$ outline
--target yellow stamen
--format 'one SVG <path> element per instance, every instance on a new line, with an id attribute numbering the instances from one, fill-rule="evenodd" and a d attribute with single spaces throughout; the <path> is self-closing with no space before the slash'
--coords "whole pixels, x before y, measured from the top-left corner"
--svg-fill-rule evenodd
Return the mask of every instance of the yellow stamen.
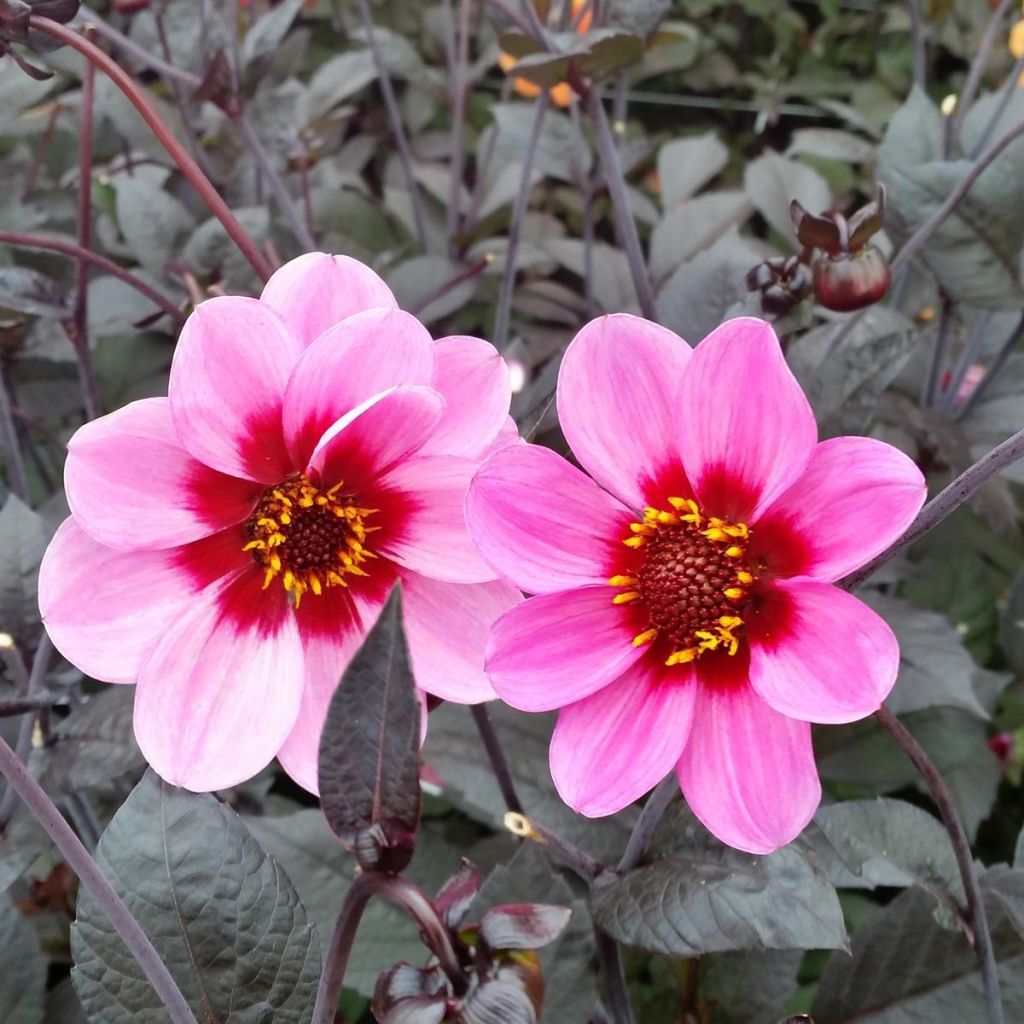
<path id="1" fill-rule="evenodd" d="M 634 637 L 632 641 L 633 646 L 642 646 L 651 643 L 658 635 L 658 630 L 654 628 L 650 628 Z"/>
<path id="2" fill-rule="evenodd" d="M 643 536 L 634 536 L 624 540 L 623 542 L 625 546 L 632 548 L 641 548 L 647 542 Z"/>
<path id="3" fill-rule="evenodd" d="M 740 588 L 732 587 L 725 589 L 724 594 L 730 601 L 740 601 L 745 595 L 745 591 Z"/>
<path id="4" fill-rule="evenodd" d="M 612 587 L 632 586 L 636 585 L 637 581 L 635 577 L 623 575 L 616 575 L 609 578 L 608 582 Z"/>
<path id="5" fill-rule="evenodd" d="M 737 571 L 737 578 L 738 582 L 744 585 L 749 585 L 754 582 L 755 578 L 752 574 L 743 570 Z"/>
<path id="6" fill-rule="evenodd" d="M 631 591 L 618 594 L 613 598 L 613 604 L 619 605 L 629 603 L 637 600 L 640 596 L 639 592 L 635 591 Z"/>
<path id="7" fill-rule="evenodd" d="M 683 664 L 691 662 L 697 657 L 698 651 L 692 648 L 678 651 L 671 653 L 665 662 L 665 665 L 670 667 L 679 664 Z"/>
<path id="8" fill-rule="evenodd" d="M 725 550 L 724 554 L 728 557 L 733 558 L 737 558 L 742 557 L 744 553 L 744 548 L 737 546 L 731 546 Z"/>

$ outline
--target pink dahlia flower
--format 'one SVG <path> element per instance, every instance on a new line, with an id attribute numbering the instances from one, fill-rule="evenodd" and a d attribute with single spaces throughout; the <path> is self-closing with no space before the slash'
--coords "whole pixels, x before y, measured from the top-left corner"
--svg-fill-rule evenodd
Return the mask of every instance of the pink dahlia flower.
<path id="1" fill-rule="evenodd" d="M 536 596 L 502 614 L 491 631 L 486 666 L 498 695 L 510 705 L 531 712 L 561 709 L 549 751 L 552 775 L 562 799 L 582 814 L 595 817 L 619 811 L 674 770 L 693 812 L 724 842 L 749 852 L 768 852 L 793 839 L 810 820 L 821 798 L 808 724 L 851 722 L 876 710 L 895 682 L 899 654 L 894 634 L 880 617 L 833 582 L 868 561 L 904 532 L 926 496 L 922 475 L 907 456 L 877 440 L 848 436 L 818 443 L 814 414 L 784 360 L 770 325 L 745 317 L 724 323 L 692 351 L 677 335 L 643 319 L 619 314 L 592 321 L 571 343 L 561 366 L 557 395 L 560 423 L 572 450 L 589 477 L 549 449 L 522 445 L 493 454 L 475 475 L 466 501 L 470 532 L 486 559 L 506 578 Z"/>
<path id="2" fill-rule="evenodd" d="M 218 297 L 198 305 L 183 328 L 171 368 L 168 397 L 141 400 L 81 428 L 70 441 L 64 480 L 72 515 L 58 530 L 43 560 L 39 594 L 45 625 L 58 650 L 90 676 L 114 683 L 138 683 L 133 724 L 140 747 L 152 766 L 170 782 L 198 791 L 227 787 L 251 777 L 277 756 L 295 781 L 315 792 L 318 742 L 330 696 L 397 579 L 402 583 L 405 623 L 416 680 L 422 689 L 449 700 L 474 703 L 495 696 L 483 672 L 484 647 L 490 622 L 522 597 L 481 560 L 468 535 L 463 512 L 465 490 L 486 451 L 508 440 L 510 390 L 506 364 L 490 345 L 476 338 L 450 337 L 434 342 L 416 318 L 399 310 L 390 289 L 371 271 L 352 259 L 308 253 L 278 270 L 259 298 Z"/>

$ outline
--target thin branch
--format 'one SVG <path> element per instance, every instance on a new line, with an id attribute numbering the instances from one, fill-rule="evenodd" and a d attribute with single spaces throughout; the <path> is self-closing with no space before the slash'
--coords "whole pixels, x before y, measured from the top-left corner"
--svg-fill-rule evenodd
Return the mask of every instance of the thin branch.
<path id="1" fill-rule="evenodd" d="M 413 159 L 391 78 L 378 45 L 373 21 L 367 0 L 357 0 L 357 5 L 377 75 L 377 82 L 384 100 L 391 130 L 399 155 L 409 192 L 416 232 L 420 248 L 426 252 L 427 246 L 426 224 L 421 193 L 413 168 Z"/>
<path id="2" fill-rule="evenodd" d="M 4 374 L 4 365 L 0 361 L 0 442 L 3 448 L 7 472 L 8 489 L 27 504 L 29 500 L 29 491 L 28 480 L 13 417 L 12 405 Z"/>
<path id="3" fill-rule="evenodd" d="M 939 394 L 943 371 L 945 367 L 951 334 L 956 318 L 956 305 L 943 294 L 941 312 L 934 345 L 931 355 L 927 374 L 922 384 L 921 405 L 927 408 L 933 407 Z"/>
<path id="4" fill-rule="evenodd" d="M 976 314 L 969 334 L 954 368 L 948 386 L 941 392 L 940 408 L 948 412 L 955 412 L 959 393 L 971 367 L 978 359 L 984 346 L 992 316 L 991 310 Z"/>
<path id="5" fill-rule="evenodd" d="M 545 27 L 541 20 L 534 4 L 533 0 L 520 0 L 520 5 L 529 24 L 531 34 L 536 38 L 541 39 L 545 39 Z"/>
<path id="6" fill-rule="evenodd" d="M 849 590 L 866 580 L 883 564 L 926 534 L 972 497 L 991 477 L 1006 467 L 1024 457 L 1024 430 L 1021 430 L 993 449 L 967 469 L 925 506 L 905 534 L 896 542 L 860 569 L 844 578 L 840 583 L 843 588 Z"/>
<path id="7" fill-rule="evenodd" d="M 267 281 L 271 274 L 271 269 L 263 256 L 237 220 L 231 210 L 178 139 L 174 135 L 144 93 L 127 73 L 105 53 L 74 30 L 47 18 L 32 15 L 29 26 L 44 33 L 77 50 L 115 83 L 133 105 L 206 204 L 220 222 L 261 279 Z"/>
<path id="8" fill-rule="evenodd" d="M 984 373 L 977 385 L 957 412 L 955 418 L 960 419 L 967 415 L 978 403 L 996 378 L 1002 367 L 1024 338 L 1024 314 L 1014 329 L 985 369 Z"/>
<path id="9" fill-rule="evenodd" d="M 977 51 L 974 56 L 964 85 L 960 92 L 955 107 L 945 124 L 945 154 L 947 158 L 952 154 L 953 146 L 957 142 L 962 119 L 973 102 L 997 37 L 1003 24 L 1005 14 L 1013 0 L 1001 0 L 990 16 Z"/>
<path id="10" fill-rule="evenodd" d="M 95 66 L 86 60 L 82 84 L 79 141 L 79 185 L 77 215 L 77 242 L 80 249 L 87 252 L 91 249 L 92 229 L 93 120 L 95 89 Z M 80 256 L 76 263 L 73 315 L 70 325 L 65 324 L 65 329 L 76 352 L 83 400 L 83 406 L 88 419 L 94 419 L 101 414 L 98 386 L 92 360 L 88 330 L 88 301 L 89 261 Z M 87 27 L 83 38 L 91 42 L 92 30 Z"/>
<path id="11" fill-rule="evenodd" d="M 536 38 L 534 25 L 508 3 L 503 0 L 487 0 L 488 5 L 499 13 L 525 35 Z"/>
<path id="12" fill-rule="evenodd" d="M 926 51 L 924 29 L 924 20 L 921 5 L 921 0 L 908 0 L 908 4 L 911 21 L 911 30 L 913 57 L 913 80 L 915 85 L 924 89 L 926 82 Z"/>
<path id="13" fill-rule="evenodd" d="M 979 963 L 990 1024 L 1006 1024 L 999 984 L 998 970 L 973 854 L 950 791 L 939 771 L 912 735 L 888 708 L 882 706 L 875 715 L 884 730 L 890 734 L 915 766 L 925 782 L 938 809 L 950 839 L 960 872 L 965 892 L 972 931 L 974 948 Z"/>
<path id="14" fill-rule="evenodd" d="M 90 263 L 134 288 L 149 299 L 180 326 L 184 323 L 185 316 L 175 303 L 143 280 L 106 257 L 92 250 L 84 249 L 76 243 L 60 237 L 7 231 L 0 229 L 0 244 L 58 252 L 81 261 Z"/>
<path id="15" fill-rule="evenodd" d="M 262 170 L 277 204 L 295 238 L 306 252 L 316 251 L 317 243 L 301 217 L 282 177 L 243 112 L 239 112 L 232 120 L 243 143 Z"/>
<path id="16" fill-rule="evenodd" d="M 486 704 L 471 705 L 470 709 L 503 797 L 505 807 L 509 810 L 520 814 L 524 814 L 524 808 L 518 796 L 513 778 L 499 738 L 490 719 Z"/>
<path id="17" fill-rule="evenodd" d="M 600 928 L 595 926 L 595 937 L 599 962 L 613 1024 L 634 1024 L 634 1016 L 628 993 L 626 981 L 619 948 L 615 940 Z"/>
<path id="18" fill-rule="evenodd" d="M 516 836 L 536 842 L 544 847 L 552 859 L 573 871 L 579 877 L 588 884 L 608 872 L 607 866 L 555 833 L 534 821 L 522 813 L 508 811 L 504 817 L 505 827 Z"/>
<path id="19" fill-rule="evenodd" d="M 486 270 L 493 261 L 493 255 L 488 253 L 479 260 L 445 282 L 410 308 L 409 312 L 413 315 L 417 315 L 437 300 L 444 297 L 461 284 L 478 276 Z"/>
<path id="20" fill-rule="evenodd" d="M 499 352 L 503 352 L 507 344 L 516 274 L 516 260 L 524 220 L 527 213 L 532 182 L 534 161 L 549 102 L 547 92 L 541 92 L 535 101 L 534 120 L 523 161 L 520 183 L 514 205 L 508 233 L 503 273 L 495 315 L 493 342 Z"/>
<path id="21" fill-rule="evenodd" d="M 8 780 L 10 785 L 47 832 L 69 866 L 96 901 L 139 965 L 163 1004 L 173 1024 L 198 1024 L 177 984 L 146 934 L 56 807 L 6 742 L 0 736 L 0 771 Z"/>
<path id="22" fill-rule="evenodd" d="M 468 92 L 468 57 L 472 0 L 460 0 L 457 43 L 454 58 L 454 67 L 452 79 L 452 124 L 449 174 L 450 174 L 447 218 L 448 252 L 454 256 L 458 248 L 455 240 L 461 229 L 461 200 L 464 182 L 464 139 L 465 117 Z"/>
<path id="23" fill-rule="evenodd" d="M 1021 78 L 1024 73 L 1024 53 L 1016 61 L 1001 91 L 1000 97 L 995 109 L 968 155 L 973 161 L 987 144 L 996 127 L 999 123 L 1017 92 Z"/>
<path id="24" fill-rule="evenodd" d="M 616 868 L 618 873 L 625 873 L 637 866 L 645 855 L 651 840 L 664 814 L 671 803 L 681 791 L 676 773 L 671 772 L 652 792 L 639 816 L 628 841 L 627 846 Z"/>
<path id="25" fill-rule="evenodd" d="M 336 1017 L 338 1003 L 343 985 L 345 973 L 359 924 L 373 891 L 366 874 L 359 874 L 349 888 L 336 918 L 329 946 L 326 952 L 324 967 L 320 980 L 311 1024 L 333 1024 Z"/>
<path id="26" fill-rule="evenodd" d="M 641 245 L 635 219 L 631 209 L 617 146 L 600 97 L 596 89 L 590 88 L 586 96 L 588 109 L 594 128 L 604 176 L 611 197 L 615 219 L 617 235 L 626 255 L 642 315 L 649 320 L 656 320 L 656 305 L 654 293 Z"/>
<path id="27" fill-rule="evenodd" d="M 42 164 L 48 151 L 59 116 L 63 109 L 62 105 L 59 100 L 52 103 L 47 119 L 46 124 L 35 149 L 32 161 L 21 195 L 21 202 L 28 201 L 37 181 Z"/>

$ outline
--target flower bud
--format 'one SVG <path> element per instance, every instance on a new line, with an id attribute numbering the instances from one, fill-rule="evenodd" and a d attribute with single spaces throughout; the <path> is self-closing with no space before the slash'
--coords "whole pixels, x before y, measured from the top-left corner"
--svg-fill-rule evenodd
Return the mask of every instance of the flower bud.
<path id="1" fill-rule="evenodd" d="M 841 254 L 835 257 L 824 255 L 815 260 L 812 268 L 814 293 L 818 302 L 828 309 L 839 312 L 853 311 L 875 303 L 885 295 L 891 282 L 891 270 L 885 257 L 877 247 L 870 246 L 857 252 Z"/>

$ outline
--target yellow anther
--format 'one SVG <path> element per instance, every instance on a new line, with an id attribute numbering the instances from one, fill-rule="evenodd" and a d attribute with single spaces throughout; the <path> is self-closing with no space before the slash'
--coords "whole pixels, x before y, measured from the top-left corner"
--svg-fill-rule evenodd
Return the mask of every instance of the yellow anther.
<path id="1" fill-rule="evenodd" d="M 275 553 L 273 553 L 270 558 L 270 565 L 275 573 L 280 573 L 282 566 L 282 562 L 279 555 Z"/>
<path id="2" fill-rule="evenodd" d="M 258 539 L 249 542 L 243 547 L 242 551 L 250 551 L 256 549 L 265 549 L 265 545 L 263 541 Z"/>
<path id="3" fill-rule="evenodd" d="M 637 579 L 634 577 L 623 575 L 616 575 L 609 578 L 608 582 L 612 587 L 632 586 L 636 585 Z"/>
<path id="4" fill-rule="evenodd" d="M 749 585 L 754 582 L 755 578 L 752 574 L 744 570 L 737 571 L 737 581 L 744 585 Z"/>
<path id="5" fill-rule="evenodd" d="M 737 558 L 742 557 L 744 553 L 744 548 L 737 546 L 731 546 L 725 550 L 724 554 L 728 557 L 733 558 Z"/>
<path id="6" fill-rule="evenodd" d="M 745 596 L 745 592 L 743 589 L 736 587 L 731 587 L 724 590 L 725 597 L 732 601 L 739 601 Z"/>
<path id="7" fill-rule="evenodd" d="M 638 647 L 651 643 L 658 635 L 658 629 L 652 628 L 642 632 L 633 638 L 632 642 L 633 646 Z"/>
<path id="8" fill-rule="evenodd" d="M 665 662 L 665 665 L 670 667 L 679 664 L 683 664 L 691 662 L 696 658 L 698 653 L 696 649 L 690 648 L 671 653 Z"/>
<path id="9" fill-rule="evenodd" d="M 286 512 L 280 512 L 279 517 L 280 523 L 285 526 L 290 525 L 292 521 L 291 515 Z"/>
<path id="10" fill-rule="evenodd" d="M 275 570 L 272 568 L 268 568 L 265 573 L 265 577 L 262 589 L 266 590 L 270 585 L 276 574 Z"/>
<path id="11" fill-rule="evenodd" d="M 619 605 L 629 603 L 637 600 L 640 596 L 639 592 L 635 591 L 627 591 L 629 592 L 619 593 L 613 597 L 613 604 Z"/>
<path id="12" fill-rule="evenodd" d="M 309 577 L 309 585 L 314 594 L 318 596 L 322 593 L 322 587 L 321 582 L 317 576 L 312 573 Z"/>
<path id="13" fill-rule="evenodd" d="M 657 518 L 658 523 L 666 525 L 675 525 L 679 523 L 679 518 L 673 513 L 663 511 L 658 513 Z"/>
<path id="14" fill-rule="evenodd" d="M 644 536 L 634 536 L 624 540 L 623 542 L 625 546 L 632 548 L 640 548 L 647 542 Z"/>
<path id="15" fill-rule="evenodd" d="M 725 541 L 728 536 L 724 530 L 718 527 L 713 527 L 703 531 L 703 536 L 714 542 Z"/>
<path id="16" fill-rule="evenodd" d="M 724 627 L 726 629 L 732 629 L 741 625 L 743 620 L 737 616 L 721 616 L 718 621 L 720 626 Z"/>
<path id="17" fill-rule="evenodd" d="M 291 570 L 286 570 L 283 577 L 283 583 L 286 590 L 292 590 L 296 584 L 296 580 L 294 575 Z"/>

